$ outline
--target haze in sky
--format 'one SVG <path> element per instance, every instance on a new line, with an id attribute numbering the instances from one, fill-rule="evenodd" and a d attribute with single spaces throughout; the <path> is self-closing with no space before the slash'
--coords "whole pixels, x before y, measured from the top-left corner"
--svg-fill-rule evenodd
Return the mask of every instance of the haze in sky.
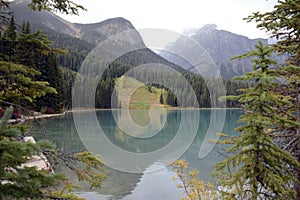
<path id="1" fill-rule="evenodd" d="M 79 23 L 93 23 L 100 22 L 109 18 L 122 17 L 130 21 L 136 29 L 147 28 L 162 28 L 182 33 L 185 28 L 200 28 L 206 24 L 216 24 L 218 29 L 221 29 L 246 36 L 250 38 L 267 38 L 267 36 L 264 32 L 257 29 L 255 23 L 248 23 L 242 19 L 254 12 L 259 11 L 263 12 L 272 10 L 272 9 L 277 2 L 277 0 L 183 0 L 151 0 L 147 1 L 141 0 L 74 0 L 89 11 L 81 12 L 79 16 L 71 16 L 59 15 L 69 21 Z"/>

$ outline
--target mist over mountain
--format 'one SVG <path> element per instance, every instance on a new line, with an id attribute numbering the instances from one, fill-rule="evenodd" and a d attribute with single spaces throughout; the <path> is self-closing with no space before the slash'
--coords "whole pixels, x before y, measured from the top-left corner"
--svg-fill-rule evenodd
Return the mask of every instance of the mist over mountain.
<path id="1" fill-rule="evenodd" d="M 181 37 L 176 42 L 169 44 L 166 51 L 160 51 L 158 55 L 146 47 L 143 40 L 130 21 L 120 17 L 106 20 L 98 23 L 88 24 L 83 24 L 71 23 L 59 17 L 53 13 L 45 11 L 39 12 L 32 11 L 27 8 L 28 0 L 13 1 L 10 8 L 14 13 L 17 24 L 21 25 L 25 21 L 29 20 L 33 30 L 40 29 L 46 33 L 53 42 L 54 47 L 64 48 L 69 50 L 68 55 L 64 55 L 60 57 L 60 64 L 76 71 L 79 67 L 87 55 L 96 45 L 114 35 L 126 31 L 130 31 L 131 36 L 126 38 L 128 44 L 145 48 L 143 52 L 136 53 L 132 53 L 128 56 L 136 61 L 131 62 L 129 58 L 122 59 L 126 64 L 135 65 L 143 64 L 146 62 L 156 62 L 162 64 L 166 64 L 182 71 L 179 66 L 188 70 L 192 68 L 190 63 L 176 55 L 172 54 L 169 50 L 175 52 L 192 51 L 186 53 L 193 57 L 197 57 L 199 52 L 191 50 Z M 268 39 L 250 39 L 244 36 L 229 32 L 230 31 L 220 30 L 213 24 L 208 24 L 199 29 L 188 29 L 184 31 L 184 35 L 189 37 L 196 42 L 207 52 L 214 64 L 220 72 L 222 77 L 226 79 L 230 79 L 234 76 L 243 74 L 252 69 L 251 59 L 241 60 L 230 60 L 231 58 L 252 50 L 259 40 L 266 44 Z M 195 72 L 195 68 L 189 71 Z M 216 70 L 213 67 L 211 71 Z"/>
<path id="2" fill-rule="evenodd" d="M 207 53 L 218 67 L 220 71 L 222 77 L 226 79 L 230 79 L 234 76 L 243 74 L 246 72 L 251 70 L 252 68 L 251 60 L 249 59 L 238 61 L 240 60 L 229 60 L 238 55 L 243 54 L 253 49 L 259 40 L 266 44 L 268 43 L 268 39 L 250 39 L 247 37 L 233 33 L 223 30 L 218 30 L 216 25 L 212 24 L 207 25 L 199 29 L 189 29 L 185 30 L 183 34 L 197 42 Z M 191 67 L 184 59 L 177 56 L 166 51 L 161 51 L 160 55 L 170 61 L 182 66 L 187 69 Z M 184 51 L 188 51 L 189 48 L 182 38 L 179 38 L 175 43 L 169 44 L 166 49 L 177 52 Z M 198 52 L 191 51 L 187 53 L 194 55 L 196 57 Z"/>

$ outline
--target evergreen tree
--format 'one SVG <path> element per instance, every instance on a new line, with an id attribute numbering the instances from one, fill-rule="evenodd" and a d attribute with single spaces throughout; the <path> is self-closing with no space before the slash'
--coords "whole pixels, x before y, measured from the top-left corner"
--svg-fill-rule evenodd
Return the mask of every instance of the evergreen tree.
<path id="1" fill-rule="evenodd" d="M 58 93 L 47 93 L 47 95 L 43 95 L 43 97 L 35 96 L 39 98 L 35 102 L 35 108 L 38 112 L 44 107 L 48 107 L 55 111 L 59 111 L 61 107 L 61 94 L 62 89 L 60 83 L 61 76 L 60 72 L 58 68 L 57 53 L 57 49 L 53 50 L 50 46 L 51 42 L 45 34 L 40 31 L 33 33 L 30 32 L 30 26 L 29 22 L 24 22 L 22 26 L 20 34 L 17 34 L 15 40 L 13 40 L 7 37 L 2 38 L 1 42 L 8 48 L 0 49 L 0 52 L 3 56 L 3 60 L 9 61 L 11 62 L 20 64 L 26 68 L 23 69 L 27 70 L 26 67 L 37 70 L 38 74 L 35 75 L 33 80 L 35 80 L 49 83 L 51 87 L 55 88 Z M 10 27 L 12 28 L 8 28 L 9 32 L 17 33 L 16 30 L 12 31 L 14 26 L 11 23 Z"/>
<path id="2" fill-rule="evenodd" d="M 297 180 L 294 175 L 294 170 L 298 168 L 299 164 L 293 156 L 276 145 L 269 133 L 272 127 L 280 126 L 291 127 L 295 122 L 286 119 L 281 115 L 274 115 L 273 106 L 284 107 L 290 104 L 287 98 L 275 93 L 274 90 L 280 84 L 275 80 L 279 77 L 277 71 L 271 68 L 276 62 L 270 58 L 274 50 L 270 47 L 264 46 L 260 41 L 255 50 L 237 58 L 257 57 L 253 61 L 253 71 L 235 79 L 241 81 L 254 81 L 254 86 L 246 89 L 242 95 L 227 97 L 231 99 L 239 100 L 244 106 L 245 114 L 241 116 L 240 121 L 244 124 L 236 129 L 241 132 L 241 136 L 226 142 L 231 142 L 234 144 L 227 151 L 232 154 L 225 161 L 217 163 L 217 170 L 222 173 L 221 183 L 225 187 L 224 196 L 233 198 L 242 199 L 295 199 L 296 193 L 293 189 L 293 185 Z"/>
<path id="3" fill-rule="evenodd" d="M 7 28 L 4 33 L 4 37 L 9 40 L 11 41 L 15 41 L 17 37 L 17 30 L 14 16 L 12 16 L 9 21 L 9 24 Z"/>
<path id="4" fill-rule="evenodd" d="M 160 97 L 160 104 L 164 104 L 163 98 L 163 94 L 161 92 Z"/>
<path id="5" fill-rule="evenodd" d="M 29 21 L 27 21 L 25 22 L 24 20 L 21 28 L 21 33 L 24 34 L 30 34 L 31 32 L 30 24 Z"/>
<path id="6" fill-rule="evenodd" d="M 152 87 L 149 83 L 147 86 L 147 91 L 150 93 L 152 93 Z"/>
<path id="7" fill-rule="evenodd" d="M 167 92 L 166 103 L 171 106 L 174 107 L 178 106 L 177 103 L 177 99 L 176 97 L 171 90 L 168 89 Z"/>
<path id="8" fill-rule="evenodd" d="M 1 87 L 0 96 L 0 101 L 8 102 L 20 105 L 25 105 L 29 106 L 29 104 L 33 102 L 34 99 L 45 95 L 48 93 L 52 93 L 56 94 L 58 92 L 54 88 L 50 87 L 47 82 L 38 81 L 34 81 L 34 77 L 40 73 L 36 70 L 29 68 L 25 66 L 16 64 L 9 62 L 0 61 L 0 89 Z"/>
<path id="9" fill-rule="evenodd" d="M 4 47 L 5 53 L 0 52 L 1 57 L 7 61 L 12 61 L 14 58 L 15 49 L 14 49 L 17 36 L 17 31 L 15 21 L 13 16 L 12 16 L 9 21 L 9 24 L 4 32 L 4 34 L 3 39 L 7 41 Z"/>
<path id="10" fill-rule="evenodd" d="M 91 188 L 97 188 L 101 186 L 102 181 L 105 177 L 103 170 L 103 162 L 89 152 L 85 151 L 73 154 L 60 151 L 50 142 L 45 141 L 35 144 L 23 141 L 22 138 L 25 134 L 23 126 L 19 126 L 22 132 L 17 129 L 18 126 L 8 125 L 8 120 L 12 113 L 13 108 L 9 107 L 0 122 L 0 199 L 81 199 L 73 194 L 65 194 L 65 192 L 72 192 L 74 185 L 68 181 L 66 177 L 57 173 L 53 174 L 46 170 L 38 170 L 37 167 L 27 167 L 26 162 L 34 158 L 31 157 L 42 153 L 49 159 L 52 167 L 64 165 L 73 171 L 77 176 L 79 181 L 87 181 Z M 49 47 L 49 41 L 46 36 L 39 31 L 33 34 L 29 32 L 31 26 L 25 24 L 22 34 L 18 36 L 13 18 L 11 18 L 10 24 L 5 32 L 5 36 L 0 38 L 1 45 L 0 46 L 0 102 L 5 101 L 6 105 L 16 103 L 31 102 L 38 97 L 44 96 L 50 92 L 54 93 L 55 89 L 49 86 L 49 83 L 45 81 L 40 81 L 43 77 L 43 67 L 55 66 L 55 58 L 50 55 L 54 53 Z M 39 10 L 48 9 L 58 10 L 67 13 L 76 13 L 81 6 L 68 1 L 47 1 L 33 1 L 31 5 Z M 0 7 L 1 10 L 9 7 L 9 2 L 0 0 Z M 57 70 L 54 68 L 48 76 L 56 77 Z M 61 182 L 64 187 L 62 191 L 58 191 L 57 187 Z M 3 12 L 0 12 L 0 18 L 3 19 Z"/>
<path id="11" fill-rule="evenodd" d="M 9 125 L 8 122 L 14 108 L 9 107 L 0 122 L 0 199 L 76 199 L 74 200 L 80 199 L 70 191 L 72 191 L 73 184 L 69 182 L 66 177 L 59 173 L 52 173 L 45 169 L 39 169 L 35 166 L 30 167 L 27 163 L 31 161 L 33 157 L 44 153 L 51 162 L 53 169 L 57 163 L 63 163 L 77 175 L 80 181 L 86 181 L 90 183 L 91 188 L 95 188 L 100 187 L 102 181 L 105 177 L 102 170 L 103 162 L 86 151 L 78 153 L 74 155 L 67 154 L 56 149 L 54 145 L 47 141 L 42 141 L 38 143 L 24 142 L 21 136 L 22 132 L 14 126 Z M 59 184 L 64 184 L 65 187 L 61 192 L 54 188 Z M 79 163 L 84 166 L 82 170 L 78 166 Z M 95 170 L 99 171 L 96 173 L 93 171 Z"/>
<path id="12" fill-rule="evenodd" d="M 294 155 L 300 164 L 300 130 L 299 126 L 300 120 L 300 75 L 300 30 L 299 16 L 300 4 L 300 0 L 282 0 L 284 1 L 279 1 L 272 11 L 264 13 L 256 12 L 246 18 L 249 21 L 254 21 L 257 23 L 257 27 L 266 31 L 269 35 L 278 40 L 274 46 L 275 50 L 280 54 L 287 55 L 286 63 L 282 65 L 278 71 L 281 75 L 282 83 L 281 87 L 276 88 L 275 92 L 284 96 L 290 96 L 290 105 L 285 107 L 277 108 L 276 115 L 281 115 L 284 113 L 285 118 L 296 122 L 294 126 L 277 128 L 274 132 L 273 136 L 277 144 Z M 299 184 L 295 184 L 295 189 L 297 192 L 297 199 L 300 199 L 300 188 Z M 296 174 L 296 175 L 296 176 L 300 182 L 300 168 Z"/>
<path id="13" fill-rule="evenodd" d="M 20 135 L 19 130 L 14 128 L 10 128 L 7 123 L 12 113 L 12 107 L 9 108 L 5 114 L 1 121 L 0 132 L 0 189 L 0 199 L 11 197 L 18 199 L 22 198 L 36 198 L 41 196 L 42 192 L 41 193 L 42 187 L 46 187 L 54 184 L 58 178 L 58 174 L 54 175 L 49 174 L 46 170 L 37 170 L 36 167 L 19 167 L 23 164 L 28 161 L 34 155 L 38 154 L 39 150 L 38 146 L 32 143 L 28 142 L 23 142 L 20 140 L 12 140 Z"/>

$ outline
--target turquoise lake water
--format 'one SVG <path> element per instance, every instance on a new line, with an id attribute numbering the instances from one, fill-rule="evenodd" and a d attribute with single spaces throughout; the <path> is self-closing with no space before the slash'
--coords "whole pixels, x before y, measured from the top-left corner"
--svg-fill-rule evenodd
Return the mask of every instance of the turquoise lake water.
<path id="1" fill-rule="evenodd" d="M 86 149 L 101 155 L 108 164 L 105 168 L 107 178 L 104 182 L 100 190 L 88 191 L 83 184 L 83 189 L 77 193 L 87 199 L 108 200 L 112 199 L 135 200 L 166 200 L 181 199 L 183 192 L 176 187 L 178 182 L 172 182 L 170 177 L 175 176 L 172 168 L 166 164 L 167 158 L 171 160 L 180 154 L 180 158 L 186 159 L 190 164 L 190 169 L 199 169 L 200 178 L 206 181 L 213 181 L 211 174 L 214 168 L 214 162 L 223 160 L 225 158 L 220 153 L 227 147 L 220 145 L 214 145 L 209 139 L 217 137 L 214 131 L 223 132 L 229 135 L 237 134 L 233 131 L 238 125 L 237 120 L 243 111 L 236 109 L 225 110 L 175 110 L 150 114 L 145 110 L 130 110 L 131 119 L 119 110 L 102 110 L 94 112 L 82 112 L 45 120 L 42 120 L 43 127 L 36 126 L 30 131 L 37 140 L 44 139 L 46 135 L 50 140 L 55 142 L 60 149 L 62 147 L 70 151 L 78 151 Z M 136 155 L 146 157 L 153 152 L 159 152 L 173 143 L 177 144 L 167 151 L 159 153 L 159 158 L 150 158 L 145 161 L 133 160 L 127 159 L 126 155 Z M 207 142 L 214 147 L 202 158 L 199 153 L 200 150 Z M 118 157 L 112 147 L 126 153 Z M 97 132 L 94 126 L 101 126 L 101 137 Z M 139 127 L 130 129 L 132 121 Z M 96 119 L 91 119 L 96 117 L 97 125 L 91 123 Z M 136 170 L 131 168 L 131 166 L 136 166 Z M 182 132 L 181 138 L 177 136 Z M 217 128 L 221 127 L 221 131 Z"/>

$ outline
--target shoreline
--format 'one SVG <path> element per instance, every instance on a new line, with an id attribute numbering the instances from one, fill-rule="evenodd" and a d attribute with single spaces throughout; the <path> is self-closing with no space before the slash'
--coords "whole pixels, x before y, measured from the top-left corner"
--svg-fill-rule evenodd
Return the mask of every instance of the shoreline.
<path id="1" fill-rule="evenodd" d="M 18 123 L 23 122 L 27 120 L 42 119 L 56 117 L 63 116 L 70 113 L 79 112 L 89 112 L 93 111 L 110 110 L 125 110 L 127 109 L 117 108 L 99 108 L 95 109 L 81 108 L 83 109 L 78 109 L 68 110 L 61 113 L 51 114 L 38 114 L 34 116 L 26 116 L 22 118 L 13 119 L 9 119 L 9 123 Z M 169 107 L 167 108 L 163 107 L 161 108 L 166 109 L 166 111 L 186 110 L 228 110 L 239 110 L 242 108 L 185 108 Z M 128 109 L 131 110 L 150 110 L 148 109 Z"/>
<path id="2" fill-rule="evenodd" d="M 23 122 L 27 120 L 32 120 L 39 119 L 50 118 L 55 117 L 62 116 L 70 112 L 68 111 L 66 111 L 62 113 L 50 114 L 40 114 L 32 116 L 25 116 L 21 118 L 13 119 L 9 119 L 8 123 L 18 123 Z"/>

